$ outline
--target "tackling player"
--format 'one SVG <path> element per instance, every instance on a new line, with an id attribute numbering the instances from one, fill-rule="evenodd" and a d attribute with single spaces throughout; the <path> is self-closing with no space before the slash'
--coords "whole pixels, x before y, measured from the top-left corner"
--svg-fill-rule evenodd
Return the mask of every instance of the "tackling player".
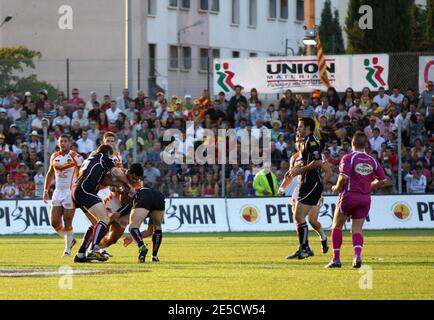
<path id="1" fill-rule="evenodd" d="M 70 256 L 72 248 L 76 242 L 74 238 L 72 222 L 74 217 L 75 209 L 71 196 L 71 189 L 73 184 L 77 178 L 80 167 L 84 159 L 77 153 L 71 150 L 71 142 L 69 136 L 65 135 L 61 135 L 58 140 L 58 147 L 61 150 L 51 155 L 49 168 L 45 180 L 43 200 L 47 203 L 49 199 L 49 191 L 52 185 L 53 177 L 55 180 L 55 189 L 52 198 L 50 217 L 51 224 L 54 229 L 65 241 L 65 249 L 63 255 L 65 257 Z M 62 218 L 64 224 L 62 226 Z"/>
<path id="2" fill-rule="evenodd" d="M 115 177 L 126 186 L 133 196 L 134 192 L 133 187 L 130 183 L 122 170 L 116 167 L 114 161 L 110 158 L 113 154 L 113 150 L 111 146 L 107 145 L 102 145 L 83 162 L 80 171 L 79 176 L 73 188 L 72 197 L 74 202 L 77 207 L 81 208 L 92 223 L 83 238 L 82 244 L 74 260 L 76 262 L 85 262 L 96 258 L 95 251 L 99 250 L 99 244 L 102 238 L 106 233 L 110 219 L 106 212 L 106 208 L 101 199 L 97 196 L 101 183 L 108 173 Z M 86 258 L 86 251 L 90 244 L 91 247 Z"/>
<path id="3" fill-rule="evenodd" d="M 129 209 L 131 209 L 130 218 L 130 225 L 129 230 L 133 239 L 139 247 L 139 255 L 138 259 L 139 263 L 144 263 L 148 250 L 148 249 L 144 243 L 142 235 L 139 229 L 141 224 L 150 213 L 152 218 L 156 218 L 163 217 L 165 209 L 165 197 L 160 191 L 147 188 L 141 188 L 134 197 L 129 205 Z M 154 245 L 154 252 L 153 256 L 157 258 L 157 255 L 159 244 L 156 248 Z M 162 239 L 162 235 L 160 231 L 160 244 Z M 157 259 L 152 261 L 158 261 L 158 257 Z"/>
<path id="4" fill-rule="evenodd" d="M 288 178 L 293 178 L 300 175 L 301 179 L 298 198 L 295 209 L 295 219 L 300 246 L 297 251 L 287 257 L 287 259 L 304 259 L 312 255 L 309 245 L 308 238 L 308 226 L 306 222 L 306 217 L 311 211 L 313 215 L 315 208 L 321 205 L 322 194 L 323 190 L 323 182 L 321 174 L 321 170 L 323 163 L 321 156 L 321 149 L 320 144 L 314 135 L 315 123 L 313 119 L 309 118 L 304 118 L 299 120 L 297 132 L 300 137 L 303 141 L 301 152 L 303 167 L 294 167 L 289 171 Z"/>
<path id="5" fill-rule="evenodd" d="M 369 213 L 371 201 L 371 192 L 372 188 L 382 188 L 388 184 L 388 180 L 379 162 L 365 152 L 365 148 L 368 142 L 367 136 L 361 132 L 357 132 L 352 139 L 352 147 L 354 152 L 343 157 L 339 166 L 340 173 L 336 185 L 332 187 L 332 192 L 336 193 L 339 192 L 339 198 L 334 217 L 332 235 L 333 259 L 325 268 L 341 268 L 340 251 L 343 239 L 342 228 L 349 217 L 352 221 L 352 238 L 354 253 L 353 268 L 360 268 L 362 264 L 361 254 L 363 247 L 364 240 L 362 230 L 364 222 Z"/>
<path id="6" fill-rule="evenodd" d="M 295 219 L 296 210 L 295 210 L 297 203 L 299 194 L 299 190 L 301 181 L 301 177 L 297 176 L 293 178 L 290 175 L 291 169 L 297 167 L 302 167 L 303 163 L 301 152 L 303 148 L 303 139 L 297 135 L 296 146 L 298 151 L 291 156 L 290 162 L 290 166 L 288 171 L 285 175 L 284 179 L 279 189 L 279 193 L 283 194 L 285 189 L 295 180 L 298 182 L 294 190 L 291 198 L 292 202 L 292 211 Z M 325 234 L 321 224 L 318 219 L 319 217 L 319 212 L 322 204 L 321 200 L 319 205 L 313 207 L 308 213 L 308 219 L 309 223 L 318 235 L 320 239 L 322 250 L 324 254 L 328 252 L 329 248 L 327 238 Z M 324 173 L 323 181 L 326 182 L 331 178 L 332 172 L 329 164 L 323 160 L 321 168 Z M 308 252 L 310 256 L 315 255 L 313 251 L 309 246 Z"/>

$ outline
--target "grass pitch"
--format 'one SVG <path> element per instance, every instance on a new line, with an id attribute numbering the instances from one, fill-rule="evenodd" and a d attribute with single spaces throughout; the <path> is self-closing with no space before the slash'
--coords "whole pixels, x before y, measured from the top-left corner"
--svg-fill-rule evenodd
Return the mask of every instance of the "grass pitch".
<path id="1" fill-rule="evenodd" d="M 322 256 L 317 236 L 311 233 L 310 238 L 316 256 L 303 261 L 286 261 L 285 256 L 298 247 L 295 233 L 281 233 L 186 235 L 165 234 L 160 252 L 160 263 L 151 263 L 148 255 L 146 264 L 137 264 L 137 247 L 132 245 L 125 249 L 120 242 L 108 250 L 115 256 L 105 263 L 73 264 L 73 258 L 60 258 L 64 244 L 58 236 L 0 236 L 0 299 L 214 299 L 408 299 L 434 299 L 434 230 L 410 231 L 397 231 L 365 232 L 364 263 L 372 268 L 368 275 L 372 277 L 372 289 L 361 289 L 359 285 L 361 277 L 366 276 L 351 268 L 352 250 L 350 234 L 345 232 L 342 256 L 343 268 L 339 270 L 325 270 L 324 265 L 330 260 L 330 253 Z M 70 266 L 75 270 L 97 270 L 110 272 L 105 274 L 77 274 L 72 277 L 71 289 L 60 289 L 59 284 L 63 278 L 58 275 L 44 276 L 4 277 L 6 271 L 24 272 L 18 269 L 34 268 L 57 271 L 60 266 Z"/>

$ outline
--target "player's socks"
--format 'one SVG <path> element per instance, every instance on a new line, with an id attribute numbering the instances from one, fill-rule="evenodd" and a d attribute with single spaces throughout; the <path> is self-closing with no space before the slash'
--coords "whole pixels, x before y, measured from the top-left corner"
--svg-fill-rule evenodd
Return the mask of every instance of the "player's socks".
<path id="1" fill-rule="evenodd" d="M 142 236 L 140 232 L 139 228 L 132 228 L 130 231 L 131 234 L 133 238 L 137 244 L 140 249 L 144 244 Z"/>
<path id="2" fill-rule="evenodd" d="M 361 255 L 363 247 L 364 239 L 362 234 L 358 233 L 354 233 L 353 235 L 352 233 L 352 240 L 355 254 L 355 258 L 361 258 Z"/>
<path id="3" fill-rule="evenodd" d="M 78 253 L 83 254 L 84 254 L 91 243 L 92 239 L 94 228 L 93 226 L 90 226 L 86 232 L 83 238 L 82 243 L 79 249 Z"/>
<path id="4" fill-rule="evenodd" d="M 97 244 L 98 246 L 100 242 L 106 233 L 106 232 L 108 228 L 107 224 L 102 221 L 99 221 L 97 225 L 95 226 L 94 231 L 92 237 L 92 250 L 94 249 Z"/>
<path id="5" fill-rule="evenodd" d="M 58 233 L 60 237 L 65 238 L 65 235 L 64 226 L 61 224 L 56 227 L 54 227 L 54 229 L 56 232 L 57 233 Z"/>
<path id="6" fill-rule="evenodd" d="M 162 230 L 160 229 L 156 229 L 158 230 L 154 230 L 153 237 L 152 236 L 153 248 L 153 255 L 155 258 L 158 254 L 158 251 L 162 241 Z"/>
<path id="7" fill-rule="evenodd" d="M 321 241 L 323 241 L 327 240 L 327 237 L 323 229 L 321 227 L 319 231 L 318 230 L 318 234 L 320 237 Z"/>
<path id="8" fill-rule="evenodd" d="M 73 228 L 71 227 L 65 227 L 64 229 L 66 236 L 66 247 L 65 251 L 70 253 L 72 245 L 74 238 Z"/>
<path id="9" fill-rule="evenodd" d="M 297 231 L 299 238 L 299 242 L 301 246 L 305 249 L 307 249 L 309 245 L 308 238 L 308 227 L 306 222 L 301 224 L 297 226 Z"/>
<path id="10" fill-rule="evenodd" d="M 340 259 L 340 250 L 342 245 L 343 239 L 343 234 L 342 229 L 333 229 L 331 233 L 332 242 L 333 252 L 333 261 L 341 260 Z"/>

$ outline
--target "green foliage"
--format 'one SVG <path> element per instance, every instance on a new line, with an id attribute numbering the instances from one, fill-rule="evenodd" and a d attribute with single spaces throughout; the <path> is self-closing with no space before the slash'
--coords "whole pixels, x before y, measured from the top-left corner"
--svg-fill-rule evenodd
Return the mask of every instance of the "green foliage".
<path id="1" fill-rule="evenodd" d="M 342 32 L 339 22 L 339 16 L 336 9 L 333 17 L 330 0 L 326 0 L 324 6 L 321 16 L 321 22 L 318 30 L 323 50 L 325 54 L 341 54 L 345 52 L 344 47 Z"/>
<path id="2" fill-rule="evenodd" d="M 38 81 L 37 76 L 33 74 L 24 77 L 24 72 L 28 72 L 29 69 L 35 69 L 34 59 L 40 59 L 43 55 L 39 52 L 22 46 L 14 48 L 0 48 L 0 93 L 2 94 L 8 88 L 13 88 L 18 93 L 24 94 L 25 91 L 30 91 L 34 94 L 42 89 L 46 89 L 49 93 L 49 97 L 54 98 L 56 89 L 53 86 L 45 82 Z"/>
<path id="3" fill-rule="evenodd" d="M 361 5 L 361 0 L 350 0 L 348 7 L 347 16 L 345 20 L 345 25 L 344 29 L 347 35 L 348 40 L 347 47 L 347 53 L 352 54 L 360 53 L 360 48 L 362 41 L 362 31 L 358 25 L 359 15 L 358 11 Z"/>
<path id="4" fill-rule="evenodd" d="M 427 0 L 426 15 L 426 41 L 427 45 L 426 50 L 433 50 L 434 48 L 434 0 Z"/>

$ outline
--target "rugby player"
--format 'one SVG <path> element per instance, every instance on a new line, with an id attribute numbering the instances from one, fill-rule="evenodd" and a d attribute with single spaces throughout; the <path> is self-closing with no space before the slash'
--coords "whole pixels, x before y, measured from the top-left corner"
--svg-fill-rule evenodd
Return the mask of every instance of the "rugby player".
<path id="1" fill-rule="evenodd" d="M 91 225 L 85 234 L 83 238 L 82 244 L 74 260 L 76 262 L 86 262 L 89 260 L 97 259 L 95 252 L 100 249 L 99 244 L 102 238 L 106 233 L 110 219 L 106 212 L 106 208 L 101 200 L 97 195 L 103 180 L 109 174 L 119 180 L 125 186 L 127 191 L 130 191 L 130 197 L 135 194 L 133 187 L 128 180 L 122 170 L 116 167 L 114 161 L 110 158 L 113 154 L 113 148 L 109 145 L 103 144 L 84 161 L 81 167 L 78 178 L 73 188 L 72 198 L 77 208 L 81 208 L 91 222 Z M 86 250 L 91 245 L 90 250 L 86 257 Z"/>
<path id="2" fill-rule="evenodd" d="M 159 262 L 158 253 L 160 247 L 162 242 L 162 225 L 164 216 L 164 212 L 158 211 L 151 212 L 149 219 L 147 230 L 142 231 L 141 234 L 143 239 L 152 236 L 153 249 L 152 258 L 152 262 Z M 124 237 L 124 247 L 129 246 L 133 242 L 133 238 L 130 236 Z"/>
<path id="3" fill-rule="evenodd" d="M 55 189 L 52 198 L 50 213 L 50 218 L 51 224 L 54 229 L 65 241 L 65 248 L 63 254 L 64 258 L 70 256 L 72 247 L 76 244 L 73 233 L 73 228 L 72 223 L 75 211 L 75 207 L 71 197 L 71 189 L 73 184 L 77 178 L 80 167 L 83 162 L 83 158 L 77 153 L 71 150 L 71 141 L 69 135 L 61 135 L 58 140 L 58 146 L 60 151 L 53 153 L 50 158 L 49 168 L 45 179 L 43 200 L 46 204 L 49 199 L 49 191 L 53 182 L 53 177 L 55 180 Z"/>
<path id="4" fill-rule="evenodd" d="M 130 224 L 129 230 L 133 239 L 139 247 L 138 263 L 144 263 L 148 250 L 147 246 L 144 244 L 142 235 L 139 228 L 142 223 L 150 213 L 152 218 L 159 221 L 164 216 L 165 206 L 165 197 L 160 191 L 147 188 L 141 188 L 136 194 L 128 206 L 122 208 L 117 212 L 122 211 L 126 208 L 131 209 L 130 218 L 129 220 Z M 161 225 L 161 220 L 160 222 L 160 228 L 158 245 L 154 245 L 154 251 L 153 256 L 157 258 L 152 261 L 159 261 L 157 255 L 159 246 L 162 240 Z"/>
<path id="5" fill-rule="evenodd" d="M 295 167 L 302 167 L 302 158 L 301 151 L 303 147 L 303 140 L 297 134 L 296 145 L 297 152 L 293 154 L 290 160 L 290 166 L 288 171 L 285 175 L 284 179 L 279 189 L 279 193 L 283 194 L 285 189 L 291 184 L 293 180 L 297 180 L 297 184 L 294 190 L 291 198 L 292 202 L 292 212 L 295 220 L 296 207 L 298 199 L 301 179 L 299 175 L 294 178 L 290 177 L 290 170 Z M 322 251 L 325 255 L 329 249 L 327 238 L 321 224 L 318 219 L 319 217 L 319 212 L 322 204 L 322 200 L 319 205 L 313 207 L 308 213 L 308 219 L 309 223 L 318 235 L 319 236 L 322 248 Z M 332 174 L 330 166 L 327 161 L 323 161 L 321 168 L 324 173 L 323 179 L 323 183 L 326 183 L 330 178 Z M 310 256 L 315 255 L 313 251 L 309 246 L 308 252 Z"/>
<path id="6" fill-rule="evenodd" d="M 325 266 L 327 268 L 341 268 L 340 251 L 343 239 L 342 228 L 349 217 L 352 221 L 352 240 L 354 252 L 353 268 L 360 268 L 362 264 L 361 256 L 364 240 L 362 230 L 364 222 L 369 213 L 371 201 L 371 192 L 372 188 L 381 188 L 389 184 L 389 182 L 382 167 L 377 160 L 372 157 L 365 152 L 365 148 L 368 142 L 367 136 L 363 133 L 357 131 L 352 140 L 352 147 L 354 151 L 350 154 L 344 156 L 341 161 L 339 169 L 340 173 L 336 185 L 332 187 L 332 193 L 339 193 L 339 198 L 334 217 L 332 233 L 332 237 L 333 257 L 330 263 Z"/>
<path id="7" fill-rule="evenodd" d="M 119 217 L 116 216 L 112 216 L 112 220 L 109 225 L 109 229 L 107 235 L 101 240 L 100 244 L 101 248 L 100 253 L 104 256 L 109 254 L 104 250 L 117 242 L 124 233 L 124 231 L 129 221 L 129 215 L 127 214 L 121 217 L 119 213 Z M 130 202 L 130 199 L 127 192 L 119 188 L 122 186 L 119 185 L 110 187 L 110 195 L 103 201 L 105 206 L 109 213 L 117 213 L 120 208 Z M 128 180 L 136 191 L 140 190 L 142 187 L 141 179 L 144 173 L 142 165 L 137 163 L 131 165 L 129 169 L 125 173 Z"/>
<path id="8" fill-rule="evenodd" d="M 308 238 L 308 226 L 306 222 L 306 217 L 311 211 L 313 215 L 316 208 L 321 205 L 323 189 L 323 182 L 321 173 L 321 169 L 323 165 L 321 154 L 321 147 L 319 142 L 314 135 L 315 123 L 312 118 L 303 118 L 299 120 L 297 133 L 303 140 L 301 151 L 302 161 L 302 167 L 294 167 L 289 171 L 288 178 L 293 178 L 300 175 L 301 179 L 298 198 L 296 203 L 294 216 L 300 245 L 297 251 L 287 257 L 287 259 L 304 259 L 312 255 L 309 245 Z"/>

